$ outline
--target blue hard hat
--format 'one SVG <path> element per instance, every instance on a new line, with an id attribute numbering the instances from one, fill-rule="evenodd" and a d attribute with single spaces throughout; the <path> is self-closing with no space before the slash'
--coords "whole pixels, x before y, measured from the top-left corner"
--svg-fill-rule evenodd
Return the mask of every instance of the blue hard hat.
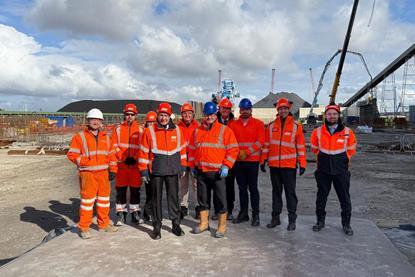
<path id="1" fill-rule="evenodd" d="M 252 104 L 250 100 L 246 98 L 245 98 L 241 100 L 239 104 L 239 108 L 244 109 L 250 109 L 252 108 Z"/>
<path id="2" fill-rule="evenodd" d="M 217 107 L 215 103 L 211 102 L 207 102 L 204 104 L 203 113 L 206 115 L 216 114 L 217 112 Z"/>

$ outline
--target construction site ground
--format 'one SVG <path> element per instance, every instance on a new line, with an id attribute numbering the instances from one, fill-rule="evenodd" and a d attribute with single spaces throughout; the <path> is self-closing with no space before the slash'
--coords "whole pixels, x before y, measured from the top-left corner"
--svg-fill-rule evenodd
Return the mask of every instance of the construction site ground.
<path id="1" fill-rule="evenodd" d="M 0 154 L 0 223 L 0 232 L 2 236 L 0 243 L 0 265 L 7 263 L 39 244 L 50 231 L 59 228 L 72 226 L 78 219 L 79 195 L 79 188 L 76 167 L 68 161 L 64 155 L 59 156 L 23 155 L 7 155 L 7 149 L 1 149 Z M 372 221 L 387 234 L 401 225 L 410 225 L 415 223 L 415 156 L 399 154 L 370 153 L 359 151 L 353 159 L 351 164 L 352 180 L 350 189 L 353 207 L 353 218 L 368 219 Z M 298 212 L 300 218 L 304 215 L 304 221 L 311 226 L 312 221 L 309 216 L 313 216 L 315 208 L 316 185 L 314 177 L 315 163 L 309 162 L 304 176 L 298 177 L 297 182 L 297 194 L 299 199 Z M 268 172 L 260 174 L 259 184 L 261 195 L 261 214 L 266 216 L 268 221 L 271 210 L 271 186 Z M 334 190 L 332 190 L 327 207 L 328 215 L 332 217 L 339 217 L 340 209 Z M 411 264 L 415 266 L 415 249 L 392 240 L 398 248 L 408 259 Z M 267 224 L 263 215 L 262 227 Z M 142 203 L 145 197 L 142 193 Z M 296 232 L 302 232 L 300 227 Z M 340 226 L 340 217 L 337 222 Z M 313 160 L 311 154 L 309 160 Z"/>

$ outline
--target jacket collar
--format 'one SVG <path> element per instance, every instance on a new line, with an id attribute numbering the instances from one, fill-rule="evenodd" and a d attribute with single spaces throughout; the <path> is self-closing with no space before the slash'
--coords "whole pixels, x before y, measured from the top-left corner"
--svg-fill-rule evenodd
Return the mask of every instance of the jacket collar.
<path id="1" fill-rule="evenodd" d="M 173 122 L 171 118 L 170 117 L 169 123 L 167 125 L 167 129 L 166 128 L 166 127 L 162 125 L 157 121 L 156 125 L 155 123 L 155 128 L 161 130 L 168 130 L 172 130 L 176 128 L 176 126 Z"/>
<path id="2" fill-rule="evenodd" d="M 333 133 L 334 135 L 337 131 L 338 132 L 344 131 L 342 130 L 346 127 L 345 126 L 342 120 L 340 118 L 338 121 L 338 125 L 334 132 Z M 324 124 L 327 131 L 330 133 L 329 126 L 328 127 L 328 122 L 325 120 Z"/>

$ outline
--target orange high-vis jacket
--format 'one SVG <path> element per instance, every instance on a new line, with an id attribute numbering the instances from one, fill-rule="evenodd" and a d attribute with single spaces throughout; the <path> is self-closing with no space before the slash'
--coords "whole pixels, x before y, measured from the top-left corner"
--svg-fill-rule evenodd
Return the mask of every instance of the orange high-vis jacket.
<path id="1" fill-rule="evenodd" d="M 325 124 L 313 130 L 310 141 L 311 151 L 317 155 L 317 170 L 330 174 L 338 174 L 348 170 L 350 158 L 356 153 L 356 138 L 354 132 L 349 128 L 340 123 L 332 135 L 330 133 Z"/>
<path id="2" fill-rule="evenodd" d="M 196 120 L 192 120 L 190 124 L 188 126 L 181 120 L 178 124 L 178 125 L 182 131 L 185 139 L 186 149 L 187 155 L 189 152 L 188 146 L 190 142 L 190 139 L 194 131 L 199 125 L 199 124 Z"/>
<path id="3" fill-rule="evenodd" d="M 141 181 L 139 173 L 138 165 L 128 165 L 124 163 L 127 158 L 131 157 L 138 161 L 139 157 L 139 150 L 144 129 L 143 127 L 139 125 L 137 121 L 133 121 L 131 125 L 126 121 L 116 127 L 112 134 L 111 139 L 113 147 L 116 149 L 116 155 L 118 162 L 118 172 L 117 176 L 116 181 L 117 186 L 123 186 L 128 185 L 136 187 L 141 185 Z"/>
<path id="4" fill-rule="evenodd" d="M 219 171 L 222 166 L 232 168 L 236 160 L 239 150 L 237 141 L 233 132 L 230 128 L 216 121 L 212 125 L 210 129 L 206 129 L 206 127 L 202 125 L 196 129 L 191 137 L 189 147 L 189 167 L 195 168 L 196 167 L 204 172 L 213 171 Z"/>
<path id="5" fill-rule="evenodd" d="M 265 127 L 262 121 L 252 117 L 250 117 L 245 126 L 241 118 L 231 121 L 227 126 L 233 130 L 239 146 L 239 150 L 245 150 L 247 154 L 247 158 L 243 161 L 259 162 L 261 157 L 261 150 L 264 144 L 265 138 Z M 237 160 L 239 161 L 239 157 Z"/>
<path id="6" fill-rule="evenodd" d="M 183 167 L 187 167 L 187 161 L 186 148 L 184 136 L 179 126 L 174 125 L 171 120 L 167 129 L 157 123 L 145 129 L 139 152 L 138 166 L 142 175 L 147 175 L 149 171 L 153 174 L 163 176 L 181 174 Z"/>
<path id="7" fill-rule="evenodd" d="M 97 136 L 94 136 L 87 128 L 73 136 L 67 156 L 69 160 L 76 164 L 78 167 L 79 171 L 96 171 L 109 170 L 112 172 L 117 172 L 117 159 L 115 155 L 115 149 L 112 145 L 109 137 L 105 131 L 99 131 Z"/>
<path id="8" fill-rule="evenodd" d="M 286 117 L 283 129 L 281 123 L 281 117 L 279 116 L 272 122 L 269 125 L 266 130 L 265 143 L 262 152 L 262 160 L 268 160 L 269 167 L 286 168 L 296 168 L 298 162 L 300 167 L 306 168 L 306 157 L 305 142 L 302 127 L 291 115 Z"/>

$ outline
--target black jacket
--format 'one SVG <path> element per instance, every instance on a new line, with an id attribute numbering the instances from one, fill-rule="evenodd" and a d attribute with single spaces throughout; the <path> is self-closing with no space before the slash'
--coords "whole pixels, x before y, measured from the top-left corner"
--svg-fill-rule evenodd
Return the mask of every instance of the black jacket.
<path id="1" fill-rule="evenodd" d="M 226 125 L 232 120 L 234 119 L 234 114 L 231 112 L 229 115 L 229 119 L 225 122 L 223 122 L 221 116 L 220 112 L 217 113 L 218 121 L 220 123 Z"/>
<path id="2" fill-rule="evenodd" d="M 342 173 L 348 172 L 349 168 L 349 159 L 346 152 L 338 154 L 331 155 L 324 153 L 320 151 L 317 157 L 317 171 L 324 174 L 333 175 L 344 174 Z M 338 126 L 334 132 L 335 133 L 343 131 L 345 127 L 342 121 L 339 120 Z M 326 121 L 323 127 L 329 131 L 328 125 Z"/>

